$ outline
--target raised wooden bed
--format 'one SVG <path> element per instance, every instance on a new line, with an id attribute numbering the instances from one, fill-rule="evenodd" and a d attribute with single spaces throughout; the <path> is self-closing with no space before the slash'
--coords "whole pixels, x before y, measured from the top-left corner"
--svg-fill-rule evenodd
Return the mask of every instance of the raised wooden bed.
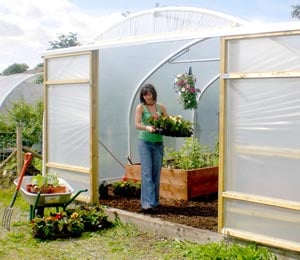
<path id="1" fill-rule="evenodd" d="M 191 170 L 186 170 L 174 169 L 162 168 L 160 184 L 160 197 L 170 199 L 188 200 L 194 198 L 204 195 L 218 192 L 218 167 L 207 167 Z M 141 165 L 131 165 L 129 164 L 125 166 L 125 176 L 130 179 L 141 180 Z"/>

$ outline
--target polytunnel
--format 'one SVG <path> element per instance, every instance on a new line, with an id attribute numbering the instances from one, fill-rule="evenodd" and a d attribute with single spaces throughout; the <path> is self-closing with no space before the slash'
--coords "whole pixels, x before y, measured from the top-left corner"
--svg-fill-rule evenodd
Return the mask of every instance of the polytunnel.
<path id="1" fill-rule="evenodd" d="M 41 84 L 36 84 L 36 80 L 39 74 L 29 74 L 21 73 L 19 74 L 14 74 L 7 76 L 0 76 L 0 113 L 3 113 L 9 109 L 12 103 L 22 100 L 26 101 L 26 102 L 31 104 L 35 103 L 38 99 L 43 99 L 43 92 L 44 90 L 41 86 Z"/>
<path id="2" fill-rule="evenodd" d="M 158 92 L 158 102 L 164 103 L 171 115 L 181 115 L 185 118 L 194 122 L 195 134 L 203 143 L 214 146 L 218 138 L 218 106 L 220 51 L 220 37 L 211 37 L 210 33 L 241 26 L 247 22 L 224 14 L 204 9 L 178 8 L 157 8 L 129 16 L 96 37 L 94 43 L 83 46 L 45 52 L 46 135 L 45 145 L 46 171 L 55 171 L 71 180 L 77 189 L 89 186 L 93 202 L 97 200 L 97 188 L 100 180 L 119 178 L 123 176 L 128 155 L 135 161 L 139 160 L 137 153 L 137 134 L 133 121 L 135 107 L 138 102 L 138 92 L 143 83 L 150 82 L 155 85 Z M 177 74 L 187 72 L 190 66 L 197 79 L 197 86 L 202 90 L 198 110 L 184 111 L 178 102 L 178 95 L 174 89 L 174 80 Z M 170 143 L 175 146 L 181 142 L 180 138 L 165 138 L 166 145 Z"/>
<path id="3" fill-rule="evenodd" d="M 158 92 L 158 102 L 164 103 L 171 115 L 180 115 L 194 122 L 195 136 L 203 143 L 212 147 L 219 140 L 220 144 L 218 233 L 278 247 L 300 251 L 299 212 L 299 192 L 295 185 L 299 182 L 299 145 L 297 133 L 299 129 L 299 91 L 297 87 L 300 75 L 299 68 L 300 23 L 253 26 L 242 20 L 228 15 L 204 9 L 178 7 L 174 8 L 157 8 L 129 16 L 96 37 L 92 44 L 72 48 L 49 51 L 43 54 L 45 65 L 45 102 L 44 172 L 56 172 L 71 183 L 75 191 L 88 188 L 88 195 L 80 195 L 78 199 L 98 203 L 98 187 L 101 180 L 113 180 L 123 176 L 127 155 L 137 162 L 137 134 L 133 120 L 135 107 L 138 103 L 138 91 L 145 82 L 153 82 Z M 187 72 L 190 66 L 197 79 L 197 87 L 203 91 L 198 99 L 198 108 L 194 110 L 183 110 L 178 102 L 178 95 L 174 90 L 174 80 L 177 74 Z M 181 144 L 182 138 L 165 137 L 165 146 L 176 146 Z"/>

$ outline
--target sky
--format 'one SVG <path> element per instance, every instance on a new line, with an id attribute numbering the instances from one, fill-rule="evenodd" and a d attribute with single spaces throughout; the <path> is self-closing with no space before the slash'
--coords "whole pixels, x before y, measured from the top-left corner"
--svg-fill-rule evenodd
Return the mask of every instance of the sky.
<path id="1" fill-rule="evenodd" d="M 291 16 L 292 5 L 300 4 L 300 0 L 157 0 L 155 1 L 149 0 L 39 0 L 0 0 L 0 73 L 9 66 L 15 63 L 24 63 L 28 65 L 30 69 L 34 68 L 37 64 L 42 63 L 41 53 L 47 50 L 50 46 L 49 41 L 57 40 L 57 36 L 61 34 L 77 33 L 78 41 L 82 44 L 92 40 L 109 26 L 123 18 L 122 13 L 129 12 L 132 14 L 154 8 L 157 6 L 162 7 L 183 6 L 209 9 L 227 14 L 255 23 L 263 22 L 267 23 L 295 21 Z"/>

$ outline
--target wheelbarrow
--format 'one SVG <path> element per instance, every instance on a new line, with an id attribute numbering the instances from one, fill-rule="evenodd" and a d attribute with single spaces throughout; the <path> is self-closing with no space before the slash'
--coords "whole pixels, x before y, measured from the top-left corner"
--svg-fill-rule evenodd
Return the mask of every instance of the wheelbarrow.
<path id="1" fill-rule="evenodd" d="M 27 191 L 27 185 L 32 183 L 32 176 L 25 176 L 23 180 L 22 184 L 20 188 L 22 196 L 30 205 L 30 214 L 29 218 L 31 220 L 38 215 L 43 218 L 44 214 L 44 209 L 47 207 L 55 207 L 57 212 L 61 207 L 64 211 L 67 206 L 71 203 L 83 192 L 87 192 L 88 189 L 79 190 L 76 194 L 72 196 L 72 194 L 74 191 L 72 187 L 62 178 L 58 178 L 60 185 L 66 186 L 65 192 L 57 193 L 43 193 L 39 192 L 35 193 Z M 14 182 L 17 186 L 18 178 Z"/>

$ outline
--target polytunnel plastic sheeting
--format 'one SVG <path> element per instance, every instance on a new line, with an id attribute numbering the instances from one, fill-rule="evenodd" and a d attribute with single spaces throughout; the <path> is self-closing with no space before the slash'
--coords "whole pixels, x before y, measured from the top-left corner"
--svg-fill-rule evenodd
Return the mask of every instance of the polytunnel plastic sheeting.
<path id="1" fill-rule="evenodd" d="M 300 69 L 299 59 L 300 55 L 299 45 L 300 43 L 299 36 L 293 35 L 289 37 L 281 36 L 251 38 L 243 41 L 237 40 L 231 40 L 228 44 L 228 55 L 230 58 L 227 63 L 227 72 L 264 72 L 268 71 L 272 72 L 277 71 L 283 72 L 284 71 L 299 71 Z"/>
<path id="2" fill-rule="evenodd" d="M 90 99 L 89 84 L 75 84 L 73 85 L 52 85 L 48 86 L 48 132 L 48 161 L 68 165 L 83 167 L 90 167 L 89 149 L 90 133 L 90 116 L 89 101 Z"/>
<path id="3" fill-rule="evenodd" d="M 246 145 L 283 148 L 295 149 L 299 149 L 300 138 L 299 134 L 300 128 L 300 96 L 299 79 L 295 78 L 291 78 L 283 79 L 253 79 L 233 80 L 228 83 L 227 91 L 228 109 L 227 107 L 228 127 L 228 134 L 230 137 L 230 143 L 241 145 Z"/>
<path id="4" fill-rule="evenodd" d="M 226 190 L 232 190 L 240 192 L 296 201 L 300 200 L 299 188 L 297 184 L 300 182 L 300 176 L 296 174 L 300 166 L 299 155 L 299 149 L 300 139 L 299 135 L 300 127 L 300 95 L 299 80 L 296 78 L 283 79 L 253 79 L 233 80 L 228 83 L 226 99 L 228 104 L 226 117 L 228 122 L 226 132 L 227 139 L 226 152 L 226 172 L 231 173 L 226 176 Z M 272 180 L 272 185 L 269 185 L 270 179 Z"/>
<path id="5" fill-rule="evenodd" d="M 299 251 L 300 240 L 299 219 L 299 204 L 300 196 L 299 189 L 300 177 L 298 173 L 300 165 L 300 139 L 299 135 L 300 127 L 300 91 L 299 84 L 300 36 L 293 32 L 282 32 L 280 37 L 278 31 L 276 34 L 258 35 L 251 35 L 230 39 L 225 43 L 226 49 L 224 93 L 224 138 L 222 142 L 224 146 L 223 167 L 224 173 L 222 186 L 224 207 L 222 229 L 227 234 L 271 245 L 274 243 L 280 247 L 293 249 Z"/>
<path id="6" fill-rule="evenodd" d="M 0 76 L 0 109 L 2 110 L 6 104 L 10 102 L 17 101 L 17 100 L 22 98 L 23 97 L 26 101 L 31 95 L 35 96 L 38 92 L 39 93 L 38 97 L 41 97 L 43 92 L 38 90 L 40 89 L 35 89 L 33 88 L 35 84 L 34 83 L 30 83 L 31 87 L 30 86 L 23 89 L 19 86 L 27 80 L 37 75 L 33 74 L 12 74 L 14 75 L 4 76 Z M 10 98 L 10 97 L 13 93 L 14 97 L 15 98 Z"/>
<path id="7" fill-rule="evenodd" d="M 130 14 L 127 18 L 111 27 L 97 37 L 96 37 L 95 41 L 108 40 L 117 40 L 129 38 L 135 38 L 143 36 L 157 36 L 171 33 L 184 34 L 190 32 L 194 33 L 201 31 L 206 31 L 223 28 L 229 28 L 241 26 L 247 24 L 247 22 L 241 19 L 222 13 L 206 9 L 183 7 L 167 7 L 165 8 L 157 8 L 149 10 L 132 15 Z"/>
<path id="8" fill-rule="evenodd" d="M 53 59 L 49 59 L 47 63 L 47 66 L 48 76 L 47 80 L 57 80 L 55 81 L 62 80 L 87 79 L 88 79 L 90 75 L 90 63 L 89 54 L 84 54 L 86 55 L 76 55 L 65 57 L 60 57 Z"/>
<path id="9" fill-rule="evenodd" d="M 300 224 L 299 226 L 300 212 L 298 211 L 292 210 L 265 205 L 258 205 L 253 203 L 240 201 L 225 201 L 226 213 L 225 217 L 226 221 L 226 228 L 237 230 L 242 230 L 248 232 L 252 234 L 263 234 L 274 240 L 277 239 L 283 242 L 288 246 L 289 240 L 300 244 Z"/>
<path id="10" fill-rule="evenodd" d="M 152 70 L 171 54 L 190 42 L 186 40 L 140 44 L 100 49 L 99 54 L 99 167 L 100 179 L 122 177 L 125 171 L 118 161 L 124 165 L 128 163 L 126 156 L 131 155 L 134 162 L 140 162 L 137 150 L 137 137 L 138 133 L 134 125 L 135 106 L 139 103 L 139 91 L 138 87 L 142 80 L 148 75 L 145 81 L 154 84 L 158 93 L 158 102 L 165 104 L 170 115 L 182 115 L 185 119 L 193 121 L 194 110 L 184 110 L 178 100 L 179 96 L 174 87 L 174 81 L 177 74 L 187 72 L 192 64 L 193 73 L 197 78 L 197 87 L 202 88 L 219 73 L 219 59 L 208 63 L 202 62 L 191 63 L 181 61 L 211 58 L 219 58 L 219 38 L 214 38 L 201 41 L 190 48 L 178 58 L 172 60 L 177 62 L 171 63 L 167 61 L 149 75 Z M 213 87 L 206 91 L 201 102 L 197 116 L 202 119 L 197 125 L 198 130 L 194 135 L 200 138 L 203 144 L 208 144 L 214 147 L 218 134 L 218 85 L 216 82 Z M 180 147 L 184 138 L 174 138 L 164 137 L 166 147 Z M 128 155 L 128 124 L 130 128 L 129 144 L 133 150 Z M 133 104 L 129 103 L 134 96 Z"/>

